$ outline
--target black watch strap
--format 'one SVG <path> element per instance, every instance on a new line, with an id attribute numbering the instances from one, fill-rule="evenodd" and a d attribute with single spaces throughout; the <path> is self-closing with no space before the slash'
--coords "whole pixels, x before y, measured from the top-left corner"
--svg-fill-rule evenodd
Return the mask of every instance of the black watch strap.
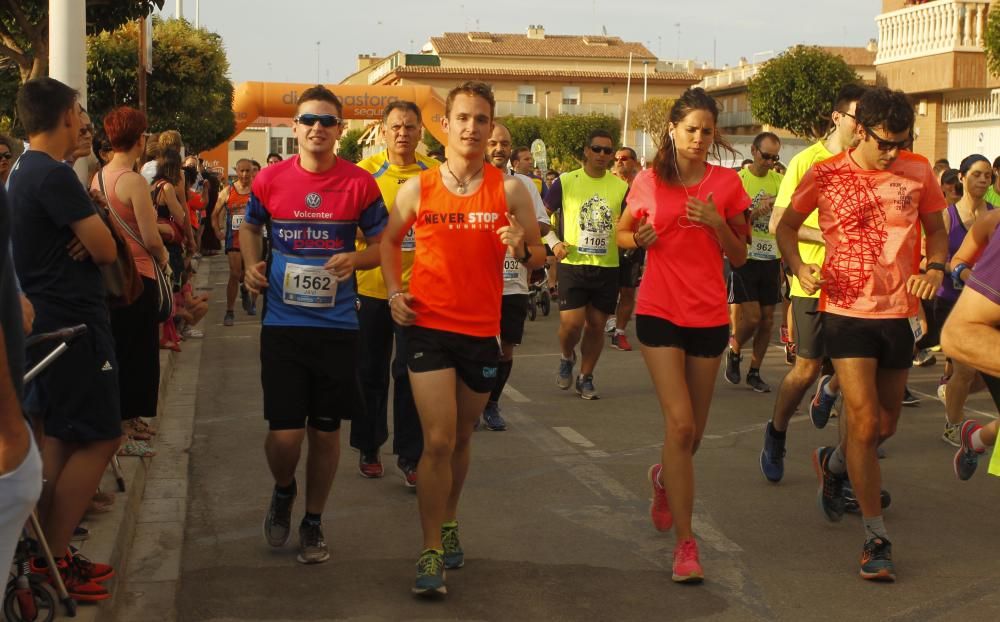
<path id="1" fill-rule="evenodd" d="M 944 263 L 938 262 L 932 262 L 927 264 L 926 271 L 935 270 L 940 270 L 943 274 L 946 270 L 946 267 Z"/>

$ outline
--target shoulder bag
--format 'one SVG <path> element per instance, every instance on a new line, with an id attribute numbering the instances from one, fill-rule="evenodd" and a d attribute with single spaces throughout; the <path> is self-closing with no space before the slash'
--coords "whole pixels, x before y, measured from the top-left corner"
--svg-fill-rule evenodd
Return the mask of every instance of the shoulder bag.
<path id="1" fill-rule="evenodd" d="M 104 185 L 103 174 L 99 172 L 99 182 L 101 191 L 104 196 L 106 204 L 102 205 L 96 203 L 97 213 L 109 230 L 115 242 L 117 257 L 113 263 L 99 266 L 106 291 L 109 307 L 118 308 L 130 305 L 141 296 L 143 289 L 142 281 L 137 269 L 131 249 L 121 230 L 113 221 L 109 212 L 113 212 Z"/>

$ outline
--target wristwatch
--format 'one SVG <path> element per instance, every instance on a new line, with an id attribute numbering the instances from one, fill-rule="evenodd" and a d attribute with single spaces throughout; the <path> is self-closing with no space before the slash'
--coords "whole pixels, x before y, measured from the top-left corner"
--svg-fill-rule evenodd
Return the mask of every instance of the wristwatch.
<path id="1" fill-rule="evenodd" d="M 925 272 L 932 270 L 937 270 L 942 272 L 942 273 L 946 272 L 946 267 L 944 263 L 938 262 L 932 262 L 927 264 Z"/>
<path id="2" fill-rule="evenodd" d="M 964 281 L 962 280 L 961 275 L 963 271 L 969 268 L 968 264 L 962 263 L 958 263 L 953 269 L 951 273 L 951 277 L 953 282 L 953 287 L 956 289 L 960 289 L 964 286 Z"/>
<path id="3" fill-rule="evenodd" d="M 523 245 L 525 253 L 523 257 L 516 258 L 519 263 L 525 264 L 531 259 L 532 255 L 526 242 L 524 242 Z"/>

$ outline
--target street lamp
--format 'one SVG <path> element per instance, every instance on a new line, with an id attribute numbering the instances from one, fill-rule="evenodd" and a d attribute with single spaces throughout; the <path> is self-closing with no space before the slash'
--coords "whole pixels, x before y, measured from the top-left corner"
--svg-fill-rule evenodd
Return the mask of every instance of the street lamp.
<path id="1" fill-rule="evenodd" d="M 545 104 L 544 111 L 545 119 L 549 119 L 549 116 L 548 97 L 550 93 L 548 90 L 544 92 L 545 98 Z"/>
<path id="2" fill-rule="evenodd" d="M 316 44 L 317 54 L 317 84 L 321 83 L 320 66 L 320 48 L 321 42 L 317 40 Z"/>

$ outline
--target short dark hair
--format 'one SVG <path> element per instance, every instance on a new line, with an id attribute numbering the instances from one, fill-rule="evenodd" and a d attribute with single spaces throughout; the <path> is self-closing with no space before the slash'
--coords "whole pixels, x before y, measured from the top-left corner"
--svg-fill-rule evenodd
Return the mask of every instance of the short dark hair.
<path id="1" fill-rule="evenodd" d="M 638 161 L 638 157 L 636 152 L 633 148 L 625 146 L 617 148 L 616 152 L 621 151 L 627 151 L 632 159 Z"/>
<path id="2" fill-rule="evenodd" d="M 283 159 L 281 155 L 275 152 L 272 152 L 267 154 L 265 161 L 269 161 L 271 158 L 275 157 L 280 161 L 284 160 Z"/>
<path id="3" fill-rule="evenodd" d="M 754 160 L 749 158 L 745 158 L 747 159 L 742 160 L 740 167 L 742 168 L 743 167 L 754 162 Z"/>
<path id="4" fill-rule="evenodd" d="M 262 168 L 261 164 L 257 161 L 255 160 L 251 160 L 252 167 L 253 166 L 254 166 L 258 169 L 262 169 Z"/>
<path id="5" fill-rule="evenodd" d="M 385 123 L 390 113 L 395 110 L 401 110 L 411 112 L 417 117 L 418 121 L 422 123 L 422 117 L 420 109 L 414 102 L 403 100 L 395 100 L 386 105 L 383 111 L 382 118 L 382 122 Z"/>
<path id="6" fill-rule="evenodd" d="M 490 116 L 493 117 L 495 113 L 495 105 L 496 101 L 493 93 L 492 88 L 489 84 L 479 81 L 468 81 L 450 90 L 446 98 L 445 109 L 445 117 L 449 117 L 455 99 L 460 93 L 472 97 L 479 97 L 487 101 L 490 106 Z"/>
<path id="7" fill-rule="evenodd" d="M 324 86 L 318 84 L 303 91 L 299 97 L 296 104 L 298 106 L 308 101 L 323 101 L 332 104 L 337 110 L 339 115 L 343 115 L 343 107 L 341 102 L 334 93 Z"/>
<path id="8" fill-rule="evenodd" d="M 603 129 L 598 128 L 591 131 L 588 136 L 587 141 L 587 146 L 589 146 L 595 138 L 601 137 L 602 138 L 606 138 L 612 142 L 613 146 L 615 141 L 611 133 Z"/>
<path id="9" fill-rule="evenodd" d="M 834 101 L 833 110 L 839 112 L 846 113 L 851 103 L 859 101 L 868 88 L 866 85 L 858 83 L 849 83 L 842 86 L 837 95 Z"/>
<path id="10" fill-rule="evenodd" d="M 871 129 L 883 126 L 889 133 L 899 133 L 912 131 L 915 118 L 914 108 L 911 101 L 902 91 L 892 90 L 886 87 L 871 87 L 864 94 L 858 102 L 855 116 L 858 123 L 864 127 Z"/>
<path id="11" fill-rule="evenodd" d="M 954 186 L 955 190 L 959 197 L 963 196 L 964 193 L 964 189 L 959 176 L 961 171 L 954 169 L 948 169 L 942 173 L 940 183 L 943 187 L 946 184 L 950 184 Z"/>
<path id="12" fill-rule="evenodd" d="M 770 139 L 776 141 L 780 146 L 781 142 L 779 137 L 775 133 L 768 131 L 764 131 L 755 136 L 752 144 L 752 148 L 759 151 L 761 145 L 763 141 Z"/>
<path id="13" fill-rule="evenodd" d="M 528 147 L 521 146 L 513 149 L 511 153 L 510 160 L 512 165 L 520 158 L 520 154 L 526 151 L 530 152 L 532 150 Z"/>
<path id="14" fill-rule="evenodd" d="M 55 130 L 62 116 L 76 104 L 79 95 L 78 91 L 59 81 L 49 77 L 38 77 L 27 81 L 18 90 L 16 98 L 16 111 L 28 137 Z"/>

